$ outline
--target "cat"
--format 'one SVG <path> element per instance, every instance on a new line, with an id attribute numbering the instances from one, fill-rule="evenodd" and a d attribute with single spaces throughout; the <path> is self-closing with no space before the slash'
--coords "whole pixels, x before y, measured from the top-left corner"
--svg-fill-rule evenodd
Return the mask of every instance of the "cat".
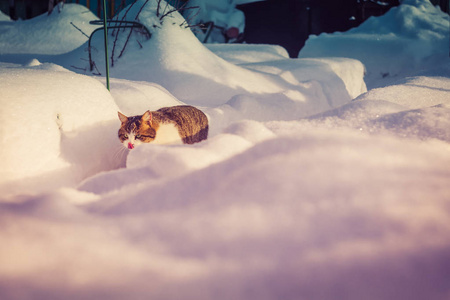
<path id="1" fill-rule="evenodd" d="M 135 146 L 143 143 L 166 144 L 192 144 L 207 139 L 209 127 L 208 120 L 205 114 L 200 110 L 192 106 L 186 105 L 179 105 L 181 106 L 165 107 L 155 111 L 147 111 L 142 115 L 128 117 L 118 111 L 119 118 L 122 124 L 118 132 L 118 136 L 121 143 L 128 149 L 134 149 Z"/>

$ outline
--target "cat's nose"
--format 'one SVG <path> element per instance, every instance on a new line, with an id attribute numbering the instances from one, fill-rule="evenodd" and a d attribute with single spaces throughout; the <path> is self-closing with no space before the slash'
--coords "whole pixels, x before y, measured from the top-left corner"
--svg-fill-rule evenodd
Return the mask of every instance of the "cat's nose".
<path id="1" fill-rule="evenodd" d="M 134 145 L 130 142 L 128 144 L 128 149 L 134 149 Z"/>

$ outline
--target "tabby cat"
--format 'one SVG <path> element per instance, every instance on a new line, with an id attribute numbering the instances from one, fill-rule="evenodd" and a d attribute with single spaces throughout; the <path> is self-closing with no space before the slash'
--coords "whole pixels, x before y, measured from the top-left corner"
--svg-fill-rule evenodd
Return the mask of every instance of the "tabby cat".
<path id="1" fill-rule="evenodd" d="M 203 112 L 193 106 L 181 105 L 182 106 L 165 107 L 155 111 L 147 111 L 142 115 L 128 117 L 119 112 L 118 113 L 119 118 L 122 123 L 118 133 L 119 139 L 123 145 L 129 149 L 133 149 L 137 145 L 144 143 L 167 144 L 192 144 L 207 139 L 209 126 L 207 117 Z"/>

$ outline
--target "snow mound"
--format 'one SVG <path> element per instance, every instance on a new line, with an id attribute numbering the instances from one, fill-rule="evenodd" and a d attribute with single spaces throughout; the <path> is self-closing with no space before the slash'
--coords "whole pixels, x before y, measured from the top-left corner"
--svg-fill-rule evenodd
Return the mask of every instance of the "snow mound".
<path id="1" fill-rule="evenodd" d="M 222 208 L 239 203 L 262 205 L 270 205 L 280 201 L 300 204 L 310 201 L 325 201 L 330 198 L 342 200 L 357 197 L 362 200 L 375 203 L 380 199 L 424 199 L 410 190 L 406 195 L 404 188 L 409 185 L 404 182 L 393 182 L 383 174 L 390 174 L 394 177 L 400 176 L 408 180 L 423 180 L 420 175 L 424 169 L 438 167 L 444 177 L 450 175 L 447 167 L 449 159 L 445 148 L 439 150 L 431 145 L 418 145 L 413 141 L 399 140 L 387 137 L 369 137 L 352 130 L 342 130 L 340 135 L 320 129 L 308 130 L 291 127 L 292 122 L 270 122 L 265 131 L 282 135 L 276 137 L 271 133 L 252 146 L 248 143 L 233 150 L 234 155 L 216 164 L 207 163 L 209 168 L 200 167 L 211 158 L 203 154 L 204 150 L 209 148 L 224 149 L 216 146 L 233 140 L 226 134 L 217 136 L 206 144 L 200 144 L 196 147 L 143 147 L 129 156 L 128 163 L 129 169 L 119 171 L 132 173 L 143 167 L 152 169 L 147 174 L 162 174 L 159 170 L 180 176 L 164 176 L 165 180 L 156 180 L 152 176 L 137 184 L 114 193 L 109 200 L 93 204 L 96 210 L 113 212 L 118 214 L 146 212 L 151 214 L 159 212 L 182 209 L 188 206 L 203 207 L 218 211 Z M 180 164 L 176 157 L 183 159 L 193 155 L 198 159 L 189 161 L 201 164 L 190 168 L 190 172 L 185 176 L 183 171 L 177 173 L 180 168 Z M 358 181 L 369 183 L 363 195 L 357 193 Z M 110 173 L 96 178 L 97 182 L 104 176 L 103 182 L 108 185 Z M 430 162 L 428 156 L 421 157 L 423 151 L 436 154 Z M 401 176 L 409 170 L 415 172 L 416 176 Z M 433 180 L 429 178 L 421 184 L 427 185 Z M 299 170 L 309 176 L 299 176 Z M 163 163 L 167 164 L 162 168 L 158 167 Z M 379 173 L 379 167 L 385 171 Z M 165 188 L 169 184 L 171 189 Z"/>
<path id="2" fill-rule="evenodd" d="M 155 184 L 160 184 L 174 177 L 178 177 L 209 166 L 212 164 L 222 161 L 247 149 L 252 145 L 249 141 L 234 135 L 222 135 L 219 137 L 213 137 L 204 142 L 201 146 L 197 145 L 191 146 L 180 146 L 176 147 L 170 146 L 140 147 L 129 153 L 127 160 L 127 169 L 123 169 L 96 176 L 87 180 L 80 185 L 79 189 L 93 193 L 117 193 L 117 189 L 125 193 L 128 188 L 133 189 L 138 184 L 148 185 Z M 109 184 L 104 184 L 106 180 Z"/>
<path id="3" fill-rule="evenodd" d="M 368 126 L 372 132 L 383 132 L 389 131 L 403 137 L 410 137 L 422 139 L 430 139 L 432 138 L 444 141 L 450 143 L 450 108 L 439 105 L 434 107 L 405 111 L 384 116 L 368 122 Z"/>
<path id="4" fill-rule="evenodd" d="M 159 19 L 155 20 L 156 8 L 148 3 L 140 13 L 139 20 L 151 30 L 152 36 L 150 40 L 142 42 L 143 49 L 129 47 L 111 69 L 112 77 L 134 80 L 154 82 L 160 84 L 183 102 L 199 105 L 211 105 L 223 103 L 237 93 L 254 91 L 257 85 L 262 92 L 269 92 L 282 89 L 274 84 L 270 77 L 241 68 L 229 63 L 215 55 L 201 44 L 189 29 L 178 25 L 185 20 L 177 13 L 173 13 L 175 25 L 169 21 L 153 26 Z M 99 70 L 104 70 L 102 53 L 98 52 L 93 56 Z M 127 19 L 134 20 L 133 8 L 138 11 L 145 1 L 138 1 L 127 14 Z M 93 44 L 97 48 L 102 49 L 100 34 Z M 110 38 L 110 50 L 114 47 L 112 38 Z"/>
<path id="5" fill-rule="evenodd" d="M 110 73 L 112 78 L 143 82 L 152 82 L 164 88 L 178 100 L 168 101 L 207 107 L 225 105 L 233 98 L 249 99 L 253 101 L 266 103 L 270 97 L 274 102 L 266 106 L 267 110 L 276 105 L 277 98 L 288 99 L 298 113 L 293 117 L 302 117 L 312 113 L 317 113 L 346 103 L 367 90 L 364 81 L 364 67 L 359 61 L 344 59 L 307 59 L 291 60 L 281 47 L 262 45 L 231 45 L 211 46 L 218 56 L 198 41 L 189 28 L 181 15 L 163 1 L 158 9 L 158 1 L 146 1 L 140 0 L 123 9 L 115 19 L 120 20 L 139 21 L 149 30 L 151 37 L 142 31 L 135 31 L 109 30 Z M 36 58 L 40 61 L 61 65 L 67 69 L 83 74 L 104 75 L 104 43 L 101 31 L 93 35 L 91 48 L 86 44 L 68 53 L 59 55 L 13 54 L 0 56 L 3 61 L 25 64 Z M 28 29 L 19 38 L 25 41 L 29 36 L 41 34 Z M 131 111 L 131 107 L 124 101 L 119 100 L 124 109 Z M 91 49 L 92 69 L 86 49 Z M 117 89 L 112 85 L 112 94 L 117 94 Z M 64 6 L 63 12 L 67 11 L 72 6 Z M 67 32 L 62 27 L 61 32 Z"/>
<path id="6" fill-rule="evenodd" d="M 27 178 L 66 168 L 73 164 L 82 164 L 75 167 L 80 169 L 74 177 L 79 178 L 99 171 L 99 165 L 105 164 L 106 158 L 101 158 L 107 148 L 113 145 L 113 139 L 117 139 L 111 131 L 111 121 L 116 118 L 117 106 L 105 88 L 97 80 L 71 72 L 59 66 L 48 64 L 41 64 L 37 61 L 33 61 L 29 66 L 7 65 L 2 64 L 0 68 L 0 80 L 7 89 L 2 89 L 0 126 L 1 132 L 0 158 L 3 162 L 1 172 L 2 188 L 10 185 L 11 181 Z M 79 160 L 80 152 L 91 157 L 93 161 L 84 165 Z M 117 162 L 110 162 L 114 166 Z"/>
<path id="7" fill-rule="evenodd" d="M 283 47 L 276 45 L 254 44 L 204 44 L 208 49 L 218 56 L 234 64 L 243 64 L 260 62 L 287 59 L 289 58 L 289 54 Z"/>
<path id="8" fill-rule="evenodd" d="M 5 14 L 0 10 L 0 20 L 1 22 L 5 22 L 12 21 L 10 17 L 9 16 Z"/>
<path id="9" fill-rule="evenodd" d="M 394 7 L 387 13 L 383 16 L 379 17 L 372 17 L 358 27 L 350 30 L 349 33 L 373 34 L 382 35 L 396 35 L 400 37 L 415 39 L 425 41 L 439 41 L 448 37 L 448 15 L 441 11 L 439 7 L 434 5 L 428 0 L 402 0 L 400 6 Z"/>
<path id="10" fill-rule="evenodd" d="M 450 175 L 448 149 L 384 136 L 367 136 L 353 130 L 300 130 L 291 126 L 292 122 L 272 122 L 264 131 L 284 134 L 274 137 L 269 134 L 256 143 L 242 143 L 244 134 L 231 137 L 228 133 L 193 147 L 144 147 L 130 155 L 128 168 L 99 175 L 86 182 L 82 188 L 98 194 L 64 191 L 18 206 L 17 213 L 5 211 L 1 219 L 12 218 L 28 233 L 38 232 L 51 248 L 66 249 L 67 245 L 83 245 L 69 266 L 78 266 L 88 280 L 90 293 L 103 291 L 111 300 L 124 298 L 117 290 L 117 276 L 105 276 L 104 271 L 120 269 L 122 289 L 132 300 L 142 295 L 170 299 L 279 299 L 283 298 L 335 299 L 337 292 L 345 293 L 346 299 L 357 300 L 370 289 L 374 297 L 380 299 L 406 298 L 412 292 L 422 295 L 444 295 L 447 291 L 437 292 L 435 287 L 447 284 L 446 269 L 433 266 L 448 265 L 448 243 L 445 238 L 450 232 L 448 215 L 442 209 L 450 192 L 447 182 Z M 75 275 L 64 263 L 68 257 L 59 255 L 59 265 L 45 264 L 39 269 L 45 273 L 56 269 L 65 276 L 52 277 L 52 281 L 43 282 L 38 278 L 28 278 L 30 272 L 26 267 L 15 272 L 16 284 L 32 281 L 43 289 L 57 294 L 63 277 L 66 295 L 77 299 L 86 289 L 80 288 Z M 52 239 L 41 220 L 46 214 L 69 218 L 82 226 L 52 227 L 68 239 Z M 223 151 L 222 143 L 241 143 L 240 151 L 226 153 L 221 160 L 205 154 L 205 150 Z M 98 265 L 87 266 L 84 261 L 99 258 L 105 249 L 116 249 L 107 255 L 109 262 L 98 272 Z M 230 128 L 230 132 L 261 131 L 261 125 L 243 124 Z M 9 229 L 6 236 L 17 248 L 25 242 L 24 234 L 15 237 Z M 209 167 L 186 165 L 188 155 L 200 162 L 217 161 Z M 29 257 L 28 267 L 32 270 L 43 260 L 33 253 Z M 79 199 L 91 201 L 78 209 L 66 203 Z M 418 262 L 425 264 L 426 272 L 408 270 Z M 33 222 L 21 215 L 21 210 L 41 217 Z M 158 167 L 164 165 L 163 171 L 173 170 L 161 179 Z M 153 276 L 153 284 L 148 286 L 147 273 Z M 179 287 L 175 290 L 167 288 L 175 283 Z M 6 291 L 15 288 L 9 285 L 1 288 Z M 114 183 L 124 183 L 121 189 Z"/>
<path id="11" fill-rule="evenodd" d="M 124 10 L 132 21 L 146 2 L 138 19 L 149 27 L 153 36 L 147 41 L 138 33 L 132 35 L 123 56 L 115 62 L 110 94 L 104 87 L 104 78 L 81 75 L 68 70 L 86 56 L 83 47 L 63 55 L 21 55 L 21 64 L 0 63 L 0 158 L 2 165 L 0 176 L 0 299 L 197 299 L 239 300 L 258 299 L 358 300 L 447 299 L 449 295 L 448 274 L 450 263 L 450 218 L 449 211 L 450 147 L 449 66 L 433 57 L 427 60 L 432 67 L 384 88 L 367 91 L 363 80 L 364 66 L 355 59 L 331 58 L 285 59 L 279 49 L 263 46 L 215 47 L 221 58 L 199 44 L 188 28 L 179 27 L 183 19 L 174 12 L 163 22 L 155 15 L 155 2 L 140 1 Z M 211 125 L 209 139 L 193 145 L 160 145 L 144 144 L 130 151 L 119 144 L 117 109 L 129 115 L 182 103 L 201 103 Z M 409 1 L 402 4 L 417 8 L 413 21 L 432 9 L 422 1 Z M 102 62 L 101 34 L 94 39 L 97 64 Z M 423 37 L 405 29 L 404 37 L 414 41 Z M 127 32 L 116 41 L 118 48 L 126 41 Z M 418 31 L 426 30 L 428 21 L 418 24 Z M 0 60 L 19 57 L 0 55 Z M 379 47 L 366 50 L 379 54 Z"/>
<path id="12" fill-rule="evenodd" d="M 386 100 L 411 108 L 419 108 L 438 105 L 450 106 L 450 99 L 448 96 L 450 89 L 444 87 L 450 87 L 450 67 L 449 70 L 449 77 L 433 76 L 435 77 L 426 77 L 422 76 L 410 77 L 400 81 L 395 84 L 383 88 L 373 89 L 357 98 L 359 100 L 364 100 L 368 99 L 375 100 Z"/>
<path id="13" fill-rule="evenodd" d="M 441 60 L 448 56 L 449 24 L 449 16 L 433 5 L 427 0 L 402 1 L 400 6 L 391 8 L 384 16 L 370 18 L 358 27 L 342 33 L 338 32 L 331 34 L 322 34 L 318 36 L 310 36 L 305 45 L 299 53 L 299 58 L 310 57 L 346 57 L 360 60 L 367 68 L 366 82 L 370 88 L 385 84 L 385 80 L 391 80 L 403 73 L 411 73 L 429 66 L 431 62 Z"/>
<path id="14" fill-rule="evenodd" d="M 121 112 L 128 116 L 139 115 L 143 114 L 146 110 L 156 110 L 163 107 L 179 105 L 183 105 L 184 103 L 178 100 L 165 89 L 157 84 L 149 82 L 137 82 L 121 79 L 112 78 L 110 82 L 111 86 L 111 94 L 113 97 Z"/>
<path id="15" fill-rule="evenodd" d="M 243 119 L 262 121 L 285 120 L 297 120 L 347 103 L 366 90 L 364 83 L 361 79 L 365 69 L 359 61 L 344 59 L 303 59 L 301 60 L 282 60 L 258 63 L 250 63 L 246 65 L 247 68 L 278 76 L 273 79 L 280 83 L 291 85 L 291 88 L 280 93 L 264 94 L 254 93 L 250 95 L 244 94 L 239 94 L 233 97 L 223 105 L 207 110 L 212 122 L 212 132 L 216 132 L 216 127 L 222 129 L 235 121 Z"/>
<path id="16" fill-rule="evenodd" d="M 329 128 L 351 128 L 372 134 L 393 135 L 416 139 L 437 139 L 446 142 L 450 142 L 450 104 L 448 95 L 450 90 L 442 87 L 449 86 L 450 82 L 448 77 L 421 77 L 406 78 L 405 83 L 372 90 L 360 96 L 350 103 L 329 111 L 312 116 L 298 122 L 306 128 L 324 127 Z"/>
<path id="17" fill-rule="evenodd" d="M 159 83 L 182 102 L 195 105 L 210 106 L 223 104 L 238 94 L 250 95 L 255 93 L 263 95 L 278 94 L 301 94 L 304 89 L 300 81 L 311 79 L 304 66 L 310 64 L 308 61 L 292 63 L 277 47 L 243 45 L 215 48 L 223 56 L 233 62 L 239 58 L 243 59 L 258 50 L 264 48 L 258 59 L 253 60 L 254 64 L 236 65 L 216 55 L 198 41 L 189 28 L 186 28 L 184 18 L 176 11 L 163 18 L 157 16 L 158 12 L 157 1 L 147 2 L 141 0 L 122 10 L 117 19 L 138 20 L 147 27 L 151 34 L 151 38 L 126 47 L 122 56 L 118 57 L 129 34 L 123 34 L 109 37 L 109 49 L 116 49 L 113 55 L 114 65 L 111 69 L 111 77 Z M 363 67 L 354 65 L 349 73 L 353 74 L 352 83 L 346 81 L 347 77 L 340 76 L 351 63 L 346 60 L 322 61 L 323 69 L 316 71 L 318 77 L 341 77 L 345 82 L 345 86 L 337 85 L 332 89 L 342 94 L 349 93 L 340 98 L 342 103 L 351 99 L 366 91 L 363 79 Z M 311 94 L 296 96 L 307 99 L 308 104 L 315 105 L 313 94 L 325 94 L 327 105 L 324 109 L 330 108 L 331 100 L 327 92 L 315 91 Z M 102 51 L 93 51 L 93 59 L 100 73 L 104 68 L 104 60 Z M 101 35 L 94 35 L 93 48 L 103 49 Z M 274 66 L 274 62 L 284 58 L 285 63 Z M 328 89 L 319 85 L 328 83 L 318 81 L 317 89 Z M 87 55 L 78 48 L 77 55 L 81 57 Z M 78 66 L 79 60 L 71 64 Z M 281 81 L 279 73 L 284 73 Z M 160 16 L 165 15 L 160 10 Z M 167 11 L 172 10 L 169 5 Z"/>
<path id="18" fill-rule="evenodd" d="M 30 20 L 0 23 L 0 54 L 22 54 L 26 53 L 39 54 L 59 54 L 68 52 L 73 50 L 84 44 L 88 39 L 82 32 L 89 36 L 96 26 L 90 25 L 88 21 L 99 20 L 92 12 L 82 5 L 72 4 L 65 4 L 60 12 L 56 7 L 50 15 L 45 13 Z"/>

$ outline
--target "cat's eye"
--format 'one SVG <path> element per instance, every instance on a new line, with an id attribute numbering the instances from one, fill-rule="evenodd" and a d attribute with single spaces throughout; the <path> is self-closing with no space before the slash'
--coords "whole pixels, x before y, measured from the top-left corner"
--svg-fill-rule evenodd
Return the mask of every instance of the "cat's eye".
<path id="1" fill-rule="evenodd" d="M 141 135 L 136 135 L 136 138 L 139 139 L 141 138 Z"/>

